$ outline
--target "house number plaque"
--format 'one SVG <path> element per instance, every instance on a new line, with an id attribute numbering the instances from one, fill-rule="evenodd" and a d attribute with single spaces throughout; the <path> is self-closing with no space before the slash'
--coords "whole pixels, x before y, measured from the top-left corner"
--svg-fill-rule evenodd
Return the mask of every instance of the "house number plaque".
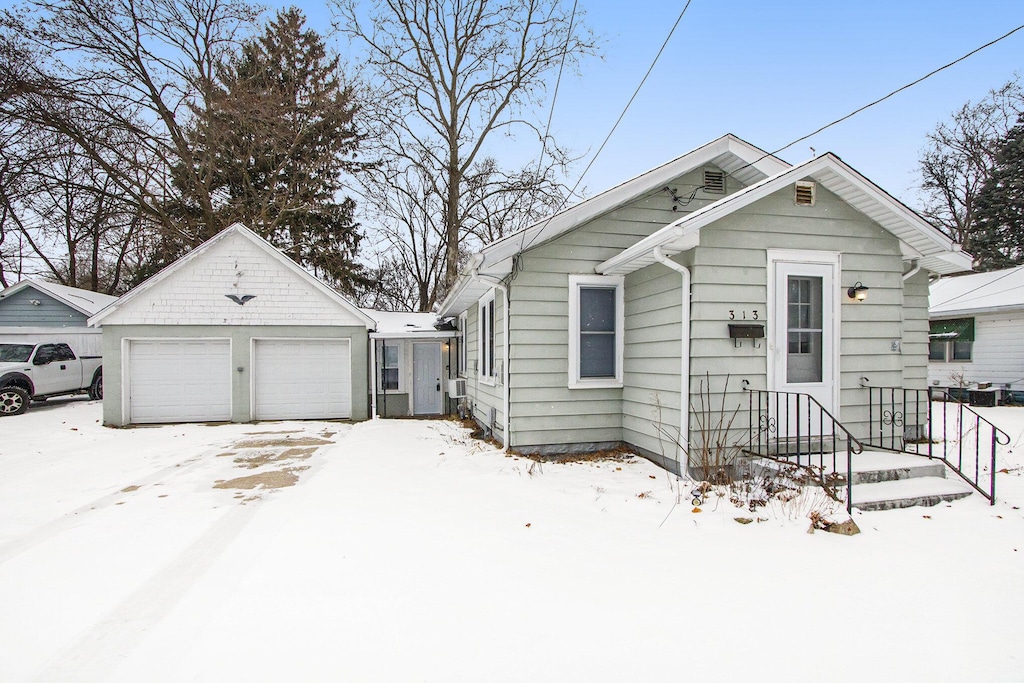
<path id="1" fill-rule="evenodd" d="M 749 319 L 752 320 L 759 320 L 759 312 L 756 308 L 751 311 L 741 310 L 743 311 L 729 310 L 728 315 L 729 320 L 738 320 L 736 319 L 745 320 Z"/>

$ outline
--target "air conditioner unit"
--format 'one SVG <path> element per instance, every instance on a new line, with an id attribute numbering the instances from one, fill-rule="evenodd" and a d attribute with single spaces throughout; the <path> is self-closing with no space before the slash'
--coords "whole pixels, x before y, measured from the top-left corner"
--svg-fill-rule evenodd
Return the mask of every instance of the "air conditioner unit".
<path id="1" fill-rule="evenodd" d="M 466 386 L 466 379 L 458 378 L 460 379 L 449 379 L 447 391 L 449 398 L 462 398 L 466 396 L 467 387 Z"/>

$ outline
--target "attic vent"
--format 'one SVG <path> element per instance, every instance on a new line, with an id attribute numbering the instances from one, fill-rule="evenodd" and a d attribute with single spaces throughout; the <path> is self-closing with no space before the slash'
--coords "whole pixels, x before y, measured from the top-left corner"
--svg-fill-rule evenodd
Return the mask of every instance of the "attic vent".
<path id="1" fill-rule="evenodd" d="M 725 194 L 725 172 L 717 170 L 704 170 L 703 188 L 706 193 L 721 194 Z"/>
<path id="2" fill-rule="evenodd" d="M 805 206 L 813 206 L 815 202 L 815 191 L 816 183 L 808 181 L 797 181 L 795 184 L 795 204 Z"/>

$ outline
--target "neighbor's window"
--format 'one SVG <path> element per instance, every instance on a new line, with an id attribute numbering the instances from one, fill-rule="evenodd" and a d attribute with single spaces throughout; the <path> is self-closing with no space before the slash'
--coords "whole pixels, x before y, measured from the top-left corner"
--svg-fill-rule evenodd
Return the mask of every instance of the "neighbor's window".
<path id="1" fill-rule="evenodd" d="M 623 341 L 623 279 L 619 277 L 589 276 L 570 276 L 569 288 L 570 388 L 603 387 L 617 387 L 622 385 Z"/>
<path id="2" fill-rule="evenodd" d="M 478 328 L 479 374 L 482 378 L 493 378 L 495 374 L 495 334 L 494 325 L 495 311 L 494 292 L 493 290 L 479 302 Z"/>
<path id="3" fill-rule="evenodd" d="M 385 342 L 383 350 L 382 374 L 381 389 L 389 391 L 398 391 L 400 384 L 400 344 Z"/>
<path id="4" fill-rule="evenodd" d="M 468 316 L 467 312 L 463 312 L 458 319 L 458 353 L 457 364 L 458 376 L 465 377 L 467 369 L 467 334 Z"/>
<path id="5" fill-rule="evenodd" d="M 973 346 L 975 335 L 975 322 L 974 318 L 955 319 L 931 321 L 929 336 L 929 360 L 935 362 L 968 362 L 972 360 Z"/>

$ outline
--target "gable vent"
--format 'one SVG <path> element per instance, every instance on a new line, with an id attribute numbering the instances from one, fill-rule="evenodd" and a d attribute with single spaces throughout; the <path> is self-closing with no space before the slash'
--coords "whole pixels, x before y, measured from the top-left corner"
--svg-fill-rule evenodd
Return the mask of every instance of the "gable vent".
<path id="1" fill-rule="evenodd" d="M 797 181 L 795 184 L 795 204 L 805 206 L 813 206 L 815 202 L 815 191 L 816 183 L 808 181 Z"/>
<path id="2" fill-rule="evenodd" d="M 705 192 L 716 194 L 725 194 L 725 172 L 717 170 L 704 170 L 703 188 Z"/>

